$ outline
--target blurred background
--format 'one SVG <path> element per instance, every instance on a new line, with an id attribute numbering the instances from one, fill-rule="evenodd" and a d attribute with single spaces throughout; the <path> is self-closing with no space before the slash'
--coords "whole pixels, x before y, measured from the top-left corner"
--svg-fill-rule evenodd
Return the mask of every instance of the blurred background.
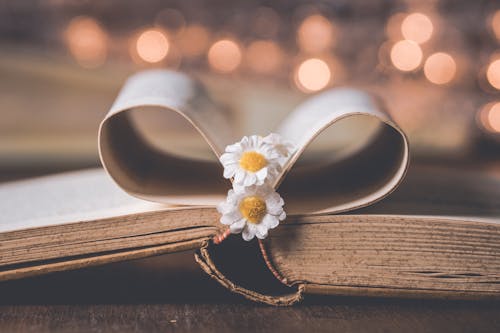
<path id="1" fill-rule="evenodd" d="M 500 153 L 500 3 L 493 1 L 432 0 L 426 1 L 399 0 L 379 1 L 346 0 L 324 1 L 207 1 L 195 0 L 173 1 L 127 1 L 35 0 L 13 1 L 0 0 L 0 181 L 57 171 L 98 166 L 97 143 L 98 126 L 127 76 L 145 68 L 169 68 L 187 72 L 202 79 L 216 97 L 253 121 L 260 119 L 249 115 L 283 115 L 304 98 L 328 88 L 348 85 L 373 91 L 384 98 L 392 115 L 409 135 L 416 161 L 459 165 L 499 171 Z"/>

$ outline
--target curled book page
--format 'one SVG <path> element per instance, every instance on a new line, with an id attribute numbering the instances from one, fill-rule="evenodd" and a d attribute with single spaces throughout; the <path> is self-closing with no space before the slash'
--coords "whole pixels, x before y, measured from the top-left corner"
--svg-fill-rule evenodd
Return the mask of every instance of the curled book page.
<path id="1" fill-rule="evenodd" d="M 118 185 L 133 196 L 161 203 L 189 205 L 214 205 L 223 200 L 231 184 L 222 177 L 222 168 L 218 160 L 225 146 L 239 140 L 242 134 L 233 129 L 240 128 L 229 111 L 211 99 L 203 86 L 196 80 L 180 73 L 163 70 L 154 70 L 136 74 L 128 80 L 100 127 L 99 136 L 100 157 L 105 168 Z M 295 144 L 297 150 L 282 171 L 274 185 L 283 194 L 289 214 L 337 213 L 369 205 L 391 192 L 403 179 L 408 163 L 408 143 L 406 137 L 375 98 L 369 94 L 355 89 L 332 89 L 307 100 L 290 113 L 274 131 Z M 148 122 L 140 119 L 152 115 L 149 128 L 143 125 Z M 164 129 L 155 129 L 161 123 Z M 193 137 L 199 139 L 195 145 Z"/>

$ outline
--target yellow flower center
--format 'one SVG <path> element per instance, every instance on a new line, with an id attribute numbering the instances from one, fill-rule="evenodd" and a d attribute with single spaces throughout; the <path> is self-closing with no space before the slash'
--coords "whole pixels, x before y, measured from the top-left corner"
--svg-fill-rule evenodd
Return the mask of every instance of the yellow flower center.
<path id="1" fill-rule="evenodd" d="M 247 171 L 254 172 L 255 172 L 261 169 L 266 166 L 268 162 L 267 161 L 265 157 L 261 154 L 257 152 L 253 151 L 248 151 L 243 153 L 239 161 L 239 163 L 240 167 Z"/>
<path id="2" fill-rule="evenodd" d="M 266 204 L 264 200 L 257 196 L 250 196 L 245 198 L 241 201 L 239 205 L 239 209 L 243 217 L 248 221 L 255 224 L 261 223 L 260 222 L 265 215 L 267 210 Z"/>

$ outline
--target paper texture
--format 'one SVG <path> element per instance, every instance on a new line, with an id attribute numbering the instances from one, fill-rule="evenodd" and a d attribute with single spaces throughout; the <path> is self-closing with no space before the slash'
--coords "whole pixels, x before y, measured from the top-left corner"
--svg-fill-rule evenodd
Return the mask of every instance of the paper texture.
<path id="1" fill-rule="evenodd" d="M 190 205 L 214 205 L 223 200 L 231 184 L 222 177 L 222 167 L 217 160 L 226 145 L 239 141 L 240 137 L 234 130 L 240 128 L 222 106 L 211 100 L 203 87 L 197 81 L 179 73 L 161 70 L 141 72 L 128 80 L 100 127 L 99 136 L 100 157 L 105 168 L 118 185 L 132 195 L 147 200 L 164 203 Z M 367 205 L 387 195 L 399 184 L 405 173 L 408 163 L 408 143 L 406 137 L 392 121 L 376 99 L 367 93 L 352 89 L 336 89 L 312 97 L 292 111 L 275 131 L 296 144 L 297 150 L 275 184 L 287 203 L 287 212 L 291 214 L 337 213 Z M 166 123 L 176 124 L 180 121 L 190 126 L 206 141 L 206 150 L 211 150 L 214 156 L 213 161 L 188 158 L 175 153 L 175 149 L 162 148 L 150 141 L 151 133 L 143 133 L 133 117 L 138 115 L 161 110 Z M 343 136 L 335 135 L 353 121 L 363 125 Z M 185 145 L 182 137 L 172 137 L 165 145 Z"/>
<path id="2" fill-rule="evenodd" d="M 48 176 L 32 180 L 18 181 L 0 185 L 0 201 L 2 205 L 0 232 L 42 227 L 50 225 L 61 225 L 81 221 L 88 221 L 136 213 L 165 209 L 167 206 L 137 199 L 126 194 L 116 185 L 102 169 L 86 170 L 88 171 L 69 172 L 63 175 Z"/>

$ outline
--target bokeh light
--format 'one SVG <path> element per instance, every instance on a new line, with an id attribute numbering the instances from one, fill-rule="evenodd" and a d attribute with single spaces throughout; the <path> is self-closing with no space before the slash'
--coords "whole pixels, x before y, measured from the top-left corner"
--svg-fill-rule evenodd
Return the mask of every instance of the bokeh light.
<path id="1" fill-rule="evenodd" d="M 294 75 L 295 82 L 298 88 L 304 92 L 313 92 L 318 91 L 326 87 L 330 83 L 332 75 L 331 71 L 327 63 L 321 59 L 315 58 L 310 58 L 300 63 L 295 72 L 295 77 Z"/>
<path id="2" fill-rule="evenodd" d="M 494 103 L 490 103 L 484 106 L 481 110 L 479 114 L 479 121 L 484 129 L 490 132 L 495 133 L 500 133 L 500 102 L 496 102 Z"/>
<path id="3" fill-rule="evenodd" d="M 276 42 L 265 40 L 259 40 L 257 41 L 251 42 L 246 51 L 246 57 L 249 67 L 254 71 L 261 74 L 265 74 L 270 73 L 278 69 L 281 64 L 283 60 L 283 53 L 282 51 Z"/>
<path id="4" fill-rule="evenodd" d="M 210 48 L 208 54 L 208 61 L 210 65 L 214 70 L 225 73 L 231 72 L 235 70 L 240 64 L 242 59 L 242 52 L 240 47 L 236 41 L 229 39 L 223 39 L 215 42 Z"/>
<path id="5" fill-rule="evenodd" d="M 411 40 L 415 42 L 420 44 L 425 42 L 429 40 L 433 34 L 434 28 L 433 23 L 427 15 L 420 13 L 412 13 L 407 16 L 402 22 L 401 27 L 401 32 L 405 39 Z"/>
<path id="6" fill-rule="evenodd" d="M 433 54 L 429 56 L 424 65 L 424 73 L 426 78 L 431 82 L 437 84 L 444 84 L 448 83 L 455 77 L 456 71 L 456 63 L 452 56 L 447 53 L 439 52 Z"/>
<path id="7" fill-rule="evenodd" d="M 142 32 L 137 39 L 135 44 L 137 53 L 140 58 L 144 61 L 150 63 L 156 63 L 161 61 L 166 58 L 169 51 L 170 46 L 169 41 L 167 37 L 164 32 L 158 29 L 149 29 Z"/>
<path id="8" fill-rule="evenodd" d="M 327 50 L 333 46 L 335 33 L 333 24 L 328 19 L 321 15 L 315 14 L 317 15 L 312 15 L 303 20 L 298 29 L 297 34 L 297 42 L 301 50 L 308 53 L 319 53 Z"/>
<path id="9" fill-rule="evenodd" d="M 391 61 L 396 68 L 402 71 L 412 71 L 418 68 L 422 61 L 422 51 L 418 44 L 412 41 L 408 40 L 403 40 L 394 44 L 391 50 L 390 55 Z"/>
<path id="10" fill-rule="evenodd" d="M 94 68 L 103 64 L 106 59 L 108 50 L 108 35 L 96 20 L 90 17 L 84 16 L 78 16 L 71 20 L 65 32 L 65 40 L 71 54 L 82 67 L 89 68 Z"/>
<path id="11" fill-rule="evenodd" d="M 500 103 L 495 103 L 489 110 L 487 118 L 488 120 L 488 124 L 492 130 L 496 132 L 500 132 Z"/>
<path id="12" fill-rule="evenodd" d="M 495 12 L 492 17 L 491 22 L 491 27 L 494 34 L 498 41 L 499 40 L 500 42 L 500 9 L 496 11 Z"/>
<path id="13" fill-rule="evenodd" d="M 210 41 L 210 33 L 206 27 L 197 24 L 193 24 L 186 27 L 181 34 L 177 42 L 180 49 L 183 55 L 187 57 L 195 57 L 203 55 L 207 49 Z"/>
<path id="14" fill-rule="evenodd" d="M 491 86 L 499 90 L 500 90 L 500 59 L 496 59 L 490 63 L 487 69 L 486 74 L 487 79 Z"/>

